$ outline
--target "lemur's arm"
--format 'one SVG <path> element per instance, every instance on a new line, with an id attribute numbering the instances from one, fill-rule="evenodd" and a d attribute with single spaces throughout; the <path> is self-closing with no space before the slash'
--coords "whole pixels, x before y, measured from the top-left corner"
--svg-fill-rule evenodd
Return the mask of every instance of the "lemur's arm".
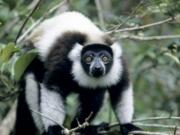
<path id="1" fill-rule="evenodd" d="M 109 91 L 111 99 L 111 103 L 112 105 L 118 120 L 119 120 L 121 127 L 121 131 L 123 135 L 127 135 L 129 131 L 139 130 L 141 129 L 137 127 L 132 124 L 132 120 L 134 111 L 133 100 L 133 91 L 131 81 L 130 83 L 128 72 L 125 63 L 123 59 L 121 59 L 123 64 L 123 69 L 120 81 L 115 85 L 110 88 L 109 87 Z"/>
<path id="2" fill-rule="evenodd" d="M 47 117 L 42 117 L 42 121 L 45 129 L 45 135 L 61 135 L 62 127 L 61 128 L 58 124 L 62 125 L 64 121 L 65 116 L 64 101 L 61 95 L 54 89 L 49 89 L 44 85 L 42 83 L 41 88 L 41 99 L 40 105 L 41 109 L 40 109 L 42 114 L 46 116 L 47 116 L 52 119 L 52 120 L 46 118 Z M 56 123 L 51 120 L 58 122 Z"/>

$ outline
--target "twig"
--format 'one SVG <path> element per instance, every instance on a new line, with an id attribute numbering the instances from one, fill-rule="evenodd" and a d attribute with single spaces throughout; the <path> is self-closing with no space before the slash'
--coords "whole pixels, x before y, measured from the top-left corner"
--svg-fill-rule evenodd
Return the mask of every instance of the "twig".
<path id="1" fill-rule="evenodd" d="M 141 135 L 171 135 L 173 134 L 169 134 L 160 132 L 156 132 L 142 131 L 135 131 L 131 132 L 127 135 L 138 135 L 136 134 Z M 107 135 L 111 133 L 112 132 L 106 131 L 102 131 L 98 134 L 107 134 Z"/>
<path id="2" fill-rule="evenodd" d="M 20 29 L 16 37 L 15 42 L 16 44 L 17 42 L 17 41 L 23 30 L 29 19 L 37 9 L 39 6 L 42 0 L 39 0 L 35 6 L 26 18 L 21 27 L 20 28 Z"/>
<path id="3" fill-rule="evenodd" d="M 177 127 L 177 125 L 174 130 L 174 134 L 172 135 L 176 135 Z"/>
<path id="4" fill-rule="evenodd" d="M 65 4 L 67 0 L 65 0 L 61 2 L 60 3 L 49 10 L 39 19 L 33 24 L 32 23 L 31 27 L 28 27 L 30 28 L 26 30 L 22 36 L 21 36 L 17 39 L 17 43 L 21 43 L 19 42 L 23 41 L 23 38 L 24 40 L 26 36 L 36 27 L 45 19 L 52 13 Z"/>
<path id="5" fill-rule="evenodd" d="M 171 119 L 176 120 L 180 120 L 180 117 L 174 116 L 168 116 L 164 117 L 152 117 L 146 118 L 136 119 L 132 121 L 135 122 L 144 121 L 151 120 L 162 120 Z"/>
<path id="6" fill-rule="evenodd" d="M 138 119 L 136 119 L 132 121 L 133 123 L 136 122 L 144 121 L 151 120 L 164 120 L 171 119 L 176 120 L 180 120 L 180 117 L 173 116 L 169 116 L 167 117 L 153 117 Z M 110 123 L 109 128 L 115 127 L 120 125 L 120 123 L 118 122 L 116 122 L 111 124 Z M 164 125 L 157 125 L 156 123 L 156 126 L 162 126 Z M 169 127 L 166 128 L 170 128 L 171 127 L 172 128 L 170 124 Z M 167 126 L 168 126 L 168 125 L 167 124 Z M 165 127 L 166 126 L 164 126 L 164 127 Z M 178 128 L 179 128 L 179 127 L 178 126 Z"/>
<path id="7" fill-rule="evenodd" d="M 122 39 L 128 39 L 139 40 L 143 41 L 156 40 L 162 40 L 173 39 L 180 38 L 180 35 L 169 35 L 155 36 L 146 36 L 148 37 L 134 35 L 126 34 L 124 35 L 123 35 L 119 38 Z"/>
<path id="8" fill-rule="evenodd" d="M 69 130 L 69 132 L 70 134 L 78 130 L 86 127 L 89 126 L 89 120 L 92 116 L 93 112 L 92 111 L 82 124 L 81 124 L 78 122 L 79 123 L 77 127 L 74 128 Z"/>
<path id="9" fill-rule="evenodd" d="M 140 26 L 137 26 L 129 28 L 118 29 L 106 32 L 106 34 L 110 34 L 114 33 L 123 32 L 137 30 L 139 30 L 151 27 L 159 25 L 172 21 L 176 19 L 176 17 L 170 17 L 168 18 L 157 22 L 144 25 Z"/>
<path id="10" fill-rule="evenodd" d="M 168 125 L 156 124 L 152 124 L 138 123 L 134 123 L 135 125 L 147 127 L 155 127 L 162 128 L 166 128 L 175 129 L 173 130 L 177 129 L 175 130 L 180 129 L 180 127 L 178 127 L 175 125 Z"/>
<path id="11" fill-rule="evenodd" d="M 96 7 L 98 12 L 98 16 L 100 23 L 103 28 L 105 28 L 104 17 L 103 16 L 103 12 L 100 0 L 95 0 Z"/>
<path id="12" fill-rule="evenodd" d="M 54 120 L 48 116 L 45 115 L 40 112 L 34 110 L 30 108 L 30 109 L 32 112 L 42 116 L 42 117 L 46 118 L 50 120 L 61 127 L 62 128 L 63 128 L 62 134 L 66 135 L 70 135 L 78 130 L 86 127 L 89 126 L 89 121 L 88 123 L 89 120 L 92 116 L 93 112 L 92 111 L 82 124 L 78 123 L 78 126 L 74 128 L 69 130 L 70 129 L 65 128 L 64 126 L 59 124 L 56 120 Z"/>
<path id="13" fill-rule="evenodd" d="M 111 34 L 116 33 L 117 30 L 118 32 L 118 28 L 120 31 L 121 29 L 119 29 L 122 25 L 126 23 L 130 20 L 140 7 L 143 3 L 144 1 L 145 0 L 141 0 L 139 3 L 130 14 L 126 19 L 126 20 L 119 24 L 114 30 L 107 32 L 107 33 Z"/>
<path id="14" fill-rule="evenodd" d="M 18 91 L 15 91 L 6 95 L 2 96 L 0 96 L 0 101 L 6 100 L 6 99 L 15 95 L 19 93 L 20 91 L 21 90 L 16 90 Z"/>
<path id="15" fill-rule="evenodd" d="M 87 118 L 86 117 L 85 122 L 88 122 L 92 116 L 93 114 L 93 112 L 91 112 Z"/>
<path id="16" fill-rule="evenodd" d="M 50 117 L 45 115 L 40 112 L 34 110 L 30 108 L 30 109 L 32 112 L 42 116 L 43 117 L 53 122 L 61 127 L 61 128 L 65 129 L 67 128 L 65 128 L 56 121 L 51 118 Z"/>
<path id="17" fill-rule="evenodd" d="M 129 133 L 129 135 L 133 135 L 133 134 L 137 135 L 135 134 L 142 135 L 171 135 L 173 134 L 169 134 L 160 132 L 156 132 L 142 131 L 133 131 Z"/>

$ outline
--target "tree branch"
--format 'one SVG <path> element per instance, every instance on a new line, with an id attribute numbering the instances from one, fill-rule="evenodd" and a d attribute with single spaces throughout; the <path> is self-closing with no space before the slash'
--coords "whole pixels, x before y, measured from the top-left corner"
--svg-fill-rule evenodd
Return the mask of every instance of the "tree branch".
<path id="1" fill-rule="evenodd" d="M 132 27 L 128 28 L 118 29 L 106 32 L 106 34 L 111 34 L 121 32 L 125 32 L 130 31 L 139 30 L 151 27 L 163 24 L 169 22 L 174 21 L 172 20 L 176 20 L 177 17 L 169 17 L 169 18 L 153 23 L 147 24 L 145 25 Z"/>
<path id="2" fill-rule="evenodd" d="M 160 40 L 175 39 L 180 38 L 180 35 L 169 35 L 155 36 L 146 36 L 148 37 L 134 35 L 126 34 L 124 35 L 122 35 L 118 38 L 123 39 L 128 39 L 139 40 L 143 41 L 156 40 Z"/>
<path id="3" fill-rule="evenodd" d="M 75 132 L 88 126 L 89 126 L 89 120 L 92 116 L 93 112 L 92 111 L 89 115 L 81 125 L 77 120 L 78 124 L 78 126 L 74 128 L 69 130 L 68 134 L 64 134 L 66 135 L 70 135 Z"/>
<path id="4" fill-rule="evenodd" d="M 96 7 L 98 12 L 98 16 L 100 23 L 103 28 L 105 28 L 104 18 L 103 13 L 103 12 L 100 0 L 95 0 Z"/>
<path id="5" fill-rule="evenodd" d="M 32 112 L 37 114 L 53 122 L 61 127 L 61 128 L 65 129 L 67 128 L 65 128 L 61 125 L 55 120 L 54 120 L 48 116 L 45 115 L 40 112 L 34 110 L 30 108 L 30 109 Z"/>
<path id="6" fill-rule="evenodd" d="M 46 14 L 42 15 L 43 16 L 39 19 L 26 30 L 23 35 L 18 38 L 17 40 L 17 44 L 23 41 L 31 31 L 35 28 L 45 19 L 52 13 L 56 11 L 56 10 L 62 6 L 67 3 L 67 0 L 64 0 L 57 5 L 53 7 L 46 12 L 44 13 Z"/>
<path id="7" fill-rule="evenodd" d="M 150 120 L 162 120 L 171 119 L 176 120 L 180 120 L 180 117 L 174 116 L 168 116 L 166 117 L 156 117 L 142 118 L 133 120 L 133 122 L 145 121 Z"/>
<path id="8" fill-rule="evenodd" d="M 40 112 L 34 110 L 30 108 L 30 109 L 32 112 L 42 116 L 42 117 L 46 118 L 51 121 L 58 125 L 62 128 L 63 128 L 62 134 L 66 135 L 70 135 L 78 130 L 86 127 L 89 126 L 89 120 L 92 116 L 93 112 L 92 111 L 89 115 L 81 125 L 78 121 L 78 126 L 72 129 L 68 129 L 64 127 L 64 126 L 59 124 L 56 120 L 54 120 L 48 116 L 45 115 Z"/>
<path id="9" fill-rule="evenodd" d="M 130 132 L 129 135 L 135 135 L 133 134 L 137 135 L 135 134 L 142 135 L 171 135 L 173 134 L 169 134 L 161 132 L 156 132 L 142 131 L 132 131 L 134 132 Z"/>
<path id="10" fill-rule="evenodd" d="M 132 20 L 132 18 L 141 6 L 144 2 L 144 0 L 141 0 L 138 5 L 133 9 L 135 10 L 132 10 L 132 11 L 128 17 L 121 23 L 116 26 L 114 30 L 107 32 L 107 35 L 109 33 L 110 34 L 117 33 L 115 31 L 121 30 L 122 29 L 118 29 L 123 25 L 126 24 L 131 18 Z M 134 28 L 134 27 L 133 26 L 133 28 Z"/>
<path id="11" fill-rule="evenodd" d="M 25 20 L 20 28 L 20 29 L 17 35 L 15 40 L 15 44 L 16 44 L 18 39 L 22 32 L 29 19 L 38 8 L 42 0 L 39 0 L 32 10 L 26 18 Z"/>
<path id="12" fill-rule="evenodd" d="M 180 127 L 179 127 L 175 125 L 168 125 L 156 124 L 152 124 L 138 123 L 133 123 L 136 125 L 146 127 L 150 127 L 163 128 L 168 128 L 176 130 L 174 129 L 178 130 L 177 129 L 179 130 L 180 128 Z"/>
<path id="13" fill-rule="evenodd" d="M 6 100 L 8 98 L 18 94 L 20 91 L 21 90 L 17 90 L 17 91 L 12 92 L 2 96 L 0 96 L 0 101 Z"/>

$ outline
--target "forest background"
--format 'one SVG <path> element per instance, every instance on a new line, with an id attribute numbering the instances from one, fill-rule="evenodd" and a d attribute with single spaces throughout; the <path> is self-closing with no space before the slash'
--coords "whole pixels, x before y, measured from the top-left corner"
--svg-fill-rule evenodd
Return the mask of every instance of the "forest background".
<path id="1" fill-rule="evenodd" d="M 62 1 L 58 0 L 5 0 L 0 0 L 0 135 L 8 135 L 13 126 L 13 122 L 15 119 L 16 100 L 19 93 L 19 87 L 18 83 L 25 69 L 34 57 L 35 57 L 36 51 L 32 50 L 25 53 L 23 50 L 23 46 L 26 38 L 29 34 L 33 30 L 45 19 L 65 11 L 74 10 L 82 13 L 89 17 L 92 21 L 113 38 L 121 42 L 129 66 L 131 78 L 133 82 L 134 89 L 135 111 L 134 123 L 145 130 L 143 134 L 174 135 L 180 135 L 180 51 L 180 0 L 66 0 Z M 105 121 L 113 125 L 116 121 L 108 101 L 101 111 L 107 113 L 100 113 L 95 122 L 98 123 Z M 68 100 L 68 111 L 66 123 L 70 120 L 71 113 L 73 115 L 74 101 L 77 95 L 72 95 Z M 116 134 L 115 129 L 113 129 L 109 134 Z"/>

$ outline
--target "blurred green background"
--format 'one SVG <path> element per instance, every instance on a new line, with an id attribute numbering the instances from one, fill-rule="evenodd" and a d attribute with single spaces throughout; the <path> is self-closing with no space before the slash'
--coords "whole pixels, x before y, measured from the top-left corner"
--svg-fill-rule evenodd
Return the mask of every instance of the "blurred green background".
<path id="1" fill-rule="evenodd" d="M 52 15 L 57 14 L 63 10 L 75 10 L 84 14 L 90 18 L 102 29 L 107 32 L 113 30 L 133 27 L 137 27 L 143 25 L 150 24 L 170 18 L 175 18 L 174 20 L 162 23 L 161 25 L 156 25 L 152 27 L 136 30 L 112 33 L 112 37 L 121 42 L 128 63 L 132 81 L 134 86 L 135 114 L 135 118 L 143 118 L 157 116 L 180 116 L 180 38 L 170 38 L 158 39 L 153 36 L 172 35 L 180 35 L 180 0 L 94 0 L 69 0 L 65 5 L 46 17 L 54 16 Z M 17 76 L 21 76 L 21 72 L 24 70 L 18 67 L 27 67 L 27 58 L 29 63 L 33 57 L 33 52 L 29 52 L 29 56 L 24 56 L 21 46 L 25 43 L 23 41 L 14 46 L 14 42 L 19 31 L 25 19 L 32 10 L 32 9 L 37 2 L 37 0 L 0 0 L 0 124 L 7 114 L 12 104 L 15 100 L 18 94 L 18 84 L 16 80 Z M 22 34 L 32 25 L 52 8 L 62 1 L 58 0 L 42 0 L 42 1 L 39 7 L 28 21 L 21 34 Z M 108 102 L 103 109 L 103 113 L 98 116 L 95 122 L 96 123 L 103 121 L 112 122 L 116 121 Z M 71 106 L 67 108 L 69 116 L 74 113 L 74 101 L 77 95 L 74 95 L 68 98 L 68 105 Z M 158 123 L 180 125 L 180 122 L 172 120 L 158 121 Z M 130 35 L 134 35 L 138 38 L 134 38 Z"/>

